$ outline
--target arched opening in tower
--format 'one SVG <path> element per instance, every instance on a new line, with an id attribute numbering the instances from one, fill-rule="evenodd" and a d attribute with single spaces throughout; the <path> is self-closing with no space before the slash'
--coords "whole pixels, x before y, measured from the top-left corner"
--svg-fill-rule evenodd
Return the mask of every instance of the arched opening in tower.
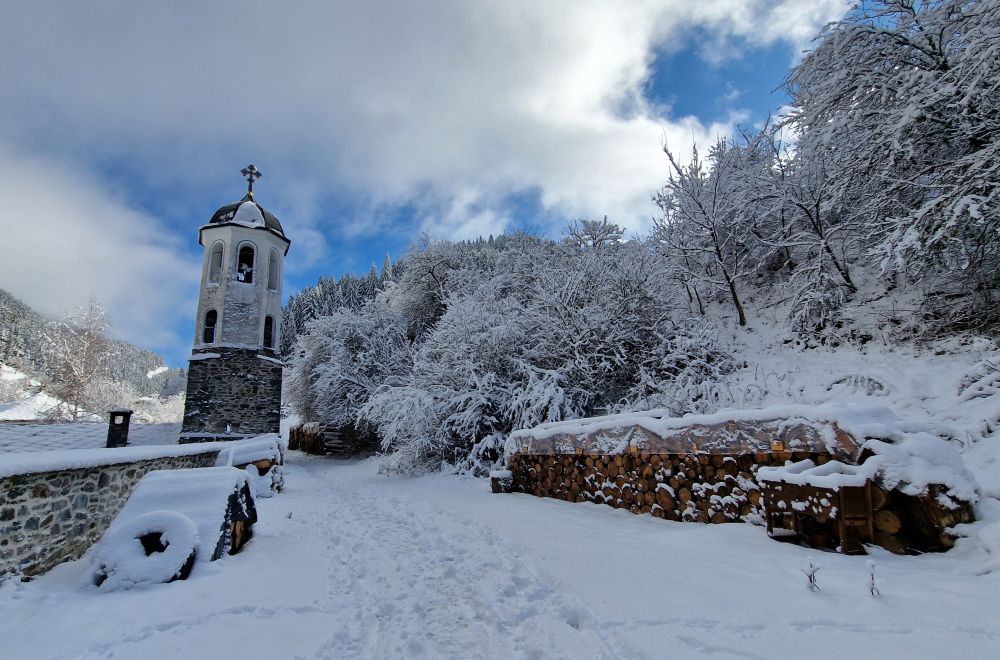
<path id="1" fill-rule="evenodd" d="M 237 270 L 237 280 L 244 283 L 252 283 L 254 271 L 254 248 L 249 245 L 245 245 L 240 248 L 239 252 Z"/>

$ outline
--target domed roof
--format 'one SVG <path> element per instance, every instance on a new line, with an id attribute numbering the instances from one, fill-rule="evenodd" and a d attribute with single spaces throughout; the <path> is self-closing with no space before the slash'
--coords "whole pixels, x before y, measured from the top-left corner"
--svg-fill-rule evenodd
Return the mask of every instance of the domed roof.
<path id="1" fill-rule="evenodd" d="M 276 217 L 257 203 L 253 196 L 252 192 L 248 192 L 240 201 L 220 207 L 213 215 L 209 224 L 239 224 L 244 226 L 265 228 L 272 231 L 286 239 L 283 230 Z"/>

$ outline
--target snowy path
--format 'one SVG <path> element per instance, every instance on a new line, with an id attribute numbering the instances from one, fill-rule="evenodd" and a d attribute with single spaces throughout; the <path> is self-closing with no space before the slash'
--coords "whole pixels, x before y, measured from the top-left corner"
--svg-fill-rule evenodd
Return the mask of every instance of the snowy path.
<path id="1" fill-rule="evenodd" d="M 285 493 L 260 503 L 259 533 L 242 554 L 204 567 L 187 581 L 133 592 L 101 594 L 81 584 L 84 562 L 66 564 L 35 582 L 0 587 L 0 635 L 5 641 L 3 658 L 552 658 L 700 658 L 852 657 L 1000 657 L 999 588 L 997 575 L 976 575 L 981 555 L 959 548 L 946 555 L 915 557 L 876 556 L 882 597 L 876 600 L 867 594 L 865 559 L 815 552 L 769 541 L 761 530 L 747 525 L 707 526 L 666 522 L 591 505 L 576 505 L 518 495 L 494 496 L 484 481 L 438 475 L 419 479 L 377 478 L 371 462 L 338 462 L 292 454 Z M 812 561 L 822 565 L 819 594 L 809 593 L 799 569 Z"/>
<path id="2" fill-rule="evenodd" d="M 327 546 L 324 555 L 327 609 L 346 610 L 342 628 L 333 631 L 318 647 L 316 657 L 373 657 L 429 655 L 436 657 L 515 657 L 526 656 L 605 657 L 615 655 L 593 631 L 579 631 L 582 612 L 546 585 L 489 528 L 468 520 L 453 520 L 447 509 L 395 494 L 387 496 L 377 491 L 378 485 L 352 480 L 330 480 L 330 462 L 306 463 L 306 472 L 322 499 L 317 516 L 298 517 L 299 535 L 318 534 Z"/>

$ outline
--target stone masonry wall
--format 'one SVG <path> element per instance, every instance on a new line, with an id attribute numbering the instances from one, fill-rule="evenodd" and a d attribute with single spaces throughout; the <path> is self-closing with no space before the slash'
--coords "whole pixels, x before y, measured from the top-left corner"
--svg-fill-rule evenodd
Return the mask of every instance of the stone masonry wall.
<path id="1" fill-rule="evenodd" d="M 30 473 L 0 478 L 0 575 L 17 572 L 29 577 L 43 573 L 61 562 L 77 559 L 102 536 L 141 478 L 152 470 L 203 467 L 214 466 L 218 456 L 218 450 L 184 456 L 155 458 L 133 462 L 86 468 Z"/>
<path id="2" fill-rule="evenodd" d="M 195 355 L 219 356 L 191 360 L 188 373 L 186 402 L 182 430 L 182 442 L 209 439 L 214 435 L 256 435 L 279 432 L 282 377 L 282 366 L 272 351 L 243 348 L 218 347 L 206 350 Z"/>

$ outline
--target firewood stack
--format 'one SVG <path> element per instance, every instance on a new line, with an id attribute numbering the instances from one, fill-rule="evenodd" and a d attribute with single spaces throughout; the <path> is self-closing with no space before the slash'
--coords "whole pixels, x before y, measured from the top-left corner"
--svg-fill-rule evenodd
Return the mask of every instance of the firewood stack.
<path id="1" fill-rule="evenodd" d="M 913 427 L 883 408 L 850 410 L 793 409 L 742 411 L 737 419 L 712 415 L 677 418 L 664 409 L 546 423 L 510 434 L 506 469 L 491 474 L 494 493 L 517 492 L 575 502 L 594 502 L 670 520 L 720 523 L 754 519 L 767 522 L 769 531 L 783 527 L 811 545 L 861 552 L 865 543 L 876 542 L 894 552 L 948 548 L 955 542 L 949 528 L 972 520 L 978 487 L 954 448 L 928 428 Z M 886 436 L 857 438 L 840 423 L 845 414 L 848 423 L 863 431 L 872 420 Z M 935 466 L 935 484 L 925 481 L 928 464 Z"/>
<path id="2" fill-rule="evenodd" d="M 949 530 L 956 525 L 974 521 L 972 504 L 950 496 L 943 485 L 930 485 L 926 493 L 915 495 L 888 488 L 877 478 L 875 482 L 868 479 L 859 484 L 825 487 L 809 482 L 808 471 L 802 471 L 797 484 L 777 479 L 770 472 L 759 475 L 763 487 L 765 516 L 769 534 L 780 528 L 792 532 L 798 540 L 812 547 L 834 549 L 848 554 L 865 553 L 864 544 L 876 544 L 896 554 L 946 550 L 954 545 L 955 538 Z M 795 465 L 784 468 L 794 477 Z M 854 466 L 842 466 L 847 471 Z"/>
<path id="3" fill-rule="evenodd" d="M 315 422 L 294 425 L 289 431 L 289 448 L 301 450 L 305 453 L 343 458 L 372 455 L 377 447 L 377 437 L 373 433 L 360 431 L 352 427 L 336 427 Z"/>
<path id="4" fill-rule="evenodd" d="M 764 514 L 761 492 L 755 477 L 757 468 L 764 465 L 781 466 L 786 460 L 810 458 L 818 464 L 827 463 L 830 455 L 816 452 L 761 452 L 732 455 L 713 453 L 668 454 L 633 451 L 625 454 L 561 455 L 516 454 L 508 464 L 513 476 L 513 491 L 577 502 L 595 502 L 671 520 L 710 523 L 738 522 L 747 516 Z"/>

